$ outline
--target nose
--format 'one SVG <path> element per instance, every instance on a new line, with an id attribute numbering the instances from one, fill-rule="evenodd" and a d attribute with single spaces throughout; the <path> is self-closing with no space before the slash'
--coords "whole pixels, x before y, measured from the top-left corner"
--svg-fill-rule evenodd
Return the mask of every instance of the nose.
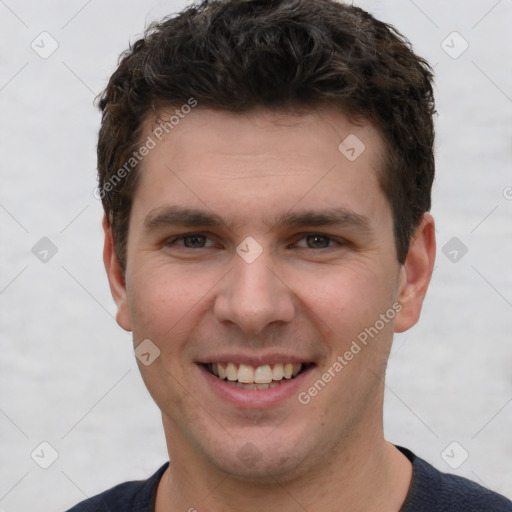
<path id="1" fill-rule="evenodd" d="M 260 334 L 269 324 L 291 322 L 295 315 L 294 294 L 290 287 L 291 283 L 285 282 L 277 273 L 272 262 L 272 256 L 265 251 L 252 263 L 245 262 L 238 254 L 234 254 L 233 261 L 234 267 L 219 284 L 214 306 L 214 314 L 220 322 L 229 322 L 236 325 L 245 332 L 252 334 Z"/>

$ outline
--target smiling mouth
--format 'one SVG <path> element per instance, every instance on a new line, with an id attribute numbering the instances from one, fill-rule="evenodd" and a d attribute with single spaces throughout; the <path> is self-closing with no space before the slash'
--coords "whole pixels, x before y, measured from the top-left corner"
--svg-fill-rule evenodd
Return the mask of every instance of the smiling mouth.
<path id="1" fill-rule="evenodd" d="M 312 364 L 296 363 L 286 363 L 266 364 L 255 367 L 250 365 L 229 362 L 225 363 L 209 363 L 203 365 L 209 373 L 231 385 L 238 388 L 247 389 L 265 390 L 280 386 L 288 381 L 292 380 L 312 366 Z"/>

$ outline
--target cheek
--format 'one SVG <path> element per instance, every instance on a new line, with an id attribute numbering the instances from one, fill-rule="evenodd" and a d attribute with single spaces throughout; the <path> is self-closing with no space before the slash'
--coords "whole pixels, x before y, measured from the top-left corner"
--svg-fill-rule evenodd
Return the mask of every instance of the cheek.
<path id="1" fill-rule="evenodd" d="M 351 340 L 367 327 L 374 324 L 381 313 L 385 313 L 391 306 L 393 301 L 392 287 L 389 278 L 381 272 L 373 271 L 368 266 L 360 265 L 353 265 L 349 267 L 340 267 L 332 269 L 324 276 L 303 274 L 296 278 L 297 285 L 296 290 L 300 290 L 299 295 L 301 299 L 315 315 L 321 321 L 332 331 L 331 335 L 346 341 Z"/>
<path id="2" fill-rule="evenodd" d="M 146 338 L 157 340 L 161 350 L 171 352 L 176 350 L 181 340 L 185 341 L 197 324 L 198 316 L 204 315 L 207 308 L 211 307 L 211 299 L 214 293 L 215 285 L 219 278 L 214 272 L 199 272 L 193 266 L 160 264 L 153 263 L 145 265 L 140 265 L 139 270 L 127 283 L 128 298 L 132 322 L 132 328 L 135 344 Z"/>
<path id="3" fill-rule="evenodd" d="M 189 287 L 184 286 L 179 277 L 156 267 L 149 267 L 140 266 L 138 272 L 127 281 L 127 290 L 129 305 L 131 313 L 134 338 L 147 337 L 159 339 L 181 318 L 190 307 Z"/>

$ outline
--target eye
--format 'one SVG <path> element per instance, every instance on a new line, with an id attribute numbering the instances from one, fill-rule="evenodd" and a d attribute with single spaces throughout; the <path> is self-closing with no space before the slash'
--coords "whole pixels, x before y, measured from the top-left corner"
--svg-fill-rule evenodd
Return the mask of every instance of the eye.
<path id="1" fill-rule="evenodd" d="M 309 233 L 303 235 L 296 244 L 296 247 L 308 249 L 326 249 L 333 248 L 334 245 L 343 246 L 348 244 L 344 240 L 335 238 L 329 235 L 318 233 Z M 167 246 L 176 246 L 187 249 L 198 249 L 211 247 L 215 244 L 206 234 L 198 233 L 187 233 L 171 239 L 164 244 Z M 306 245 L 302 242 L 305 241 Z"/>
<path id="2" fill-rule="evenodd" d="M 185 248 L 195 249 L 207 247 L 205 244 L 208 239 L 206 235 L 198 233 L 190 233 L 181 235 L 169 241 L 164 244 L 170 246 L 174 245 L 178 245 Z M 183 244 L 177 244 L 177 242 L 181 242 L 182 240 Z"/>
<path id="3" fill-rule="evenodd" d="M 329 235 L 324 234 L 320 233 L 311 233 L 303 236 L 300 240 L 306 240 L 307 245 L 306 247 L 302 246 L 302 248 L 321 249 L 325 249 L 330 248 L 330 243 L 335 243 L 339 245 L 344 245 L 343 241 L 335 239 Z"/>

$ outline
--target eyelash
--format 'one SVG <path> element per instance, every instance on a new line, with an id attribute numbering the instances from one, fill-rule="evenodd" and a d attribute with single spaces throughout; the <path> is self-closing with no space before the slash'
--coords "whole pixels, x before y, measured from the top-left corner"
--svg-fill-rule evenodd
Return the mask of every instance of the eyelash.
<path id="1" fill-rule="evenodd" d="M 309 232 L 300 235 L 302 236 L 296 240 L 299 241 L 304 239 L 310 236 L 316 236 L 326 238 L 331 242 L 338 244 L 340 246 L 345 246 L 349 243 L 345 240 L 334 237 L 330 235 L 318 232 Z M 200 237 L 209 238 L 207 234 L 201 233 L 197 233 L 193 232 L 191 233 L 187 233 L 173 238 L 169 240 L 164 243 L 165 246 L 170 246 L 175 245 L 177 241 L 183 240 L 188 237 Z M 321 250 L 332 249 L 333 246 L 326 247 L 317 249 L 306 247 L 301 247 L 301 249 Z M 181 248 L 193 250 L 204 249 L 209 247 L 202 247 L 194 248 L 190 247 L 180 246 Z"/>

